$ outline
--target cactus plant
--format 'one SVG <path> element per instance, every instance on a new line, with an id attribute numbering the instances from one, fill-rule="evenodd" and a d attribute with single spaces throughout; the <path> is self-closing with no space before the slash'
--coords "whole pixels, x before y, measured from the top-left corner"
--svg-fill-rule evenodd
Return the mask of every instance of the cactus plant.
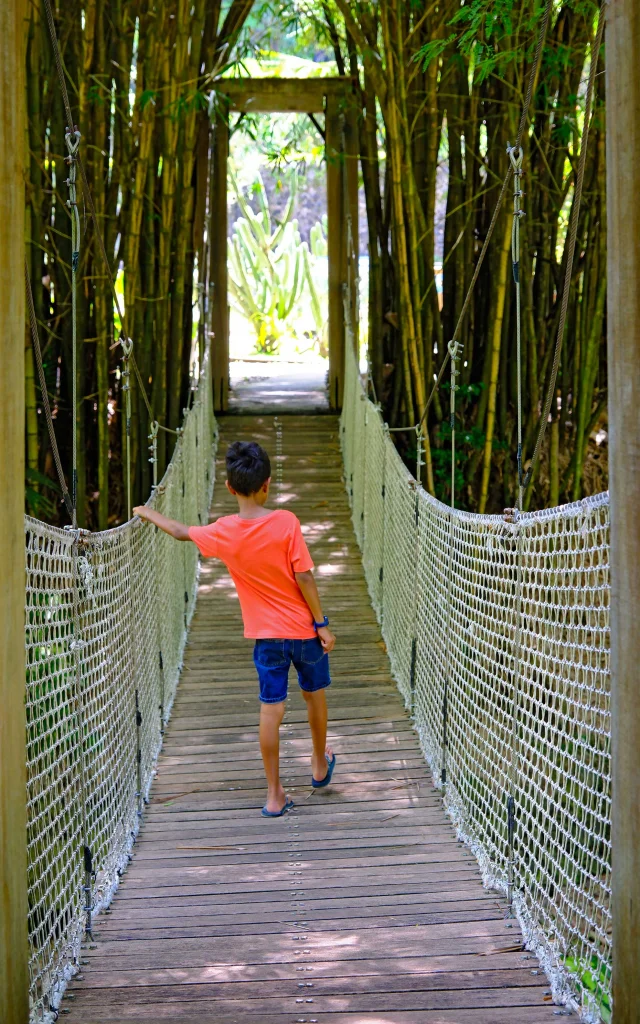
<path id="1" fill-rule="evenodd" d="M 294 172 L 290 179 L 290 194 L 281 220 L 273 231 L 266 192 L 261 176 L 257 176 L 251 190 L 258 206 L 257 214 L 239 188 L 235 175 L 231 173 L 231 182 L 243 215 L 235 222 L 229 253 L 229 285 L 231 298 L 235 306 L 255 327 L 257 351 L 267 354 L 275 354 L 286 321 L 298 301 L 305 281 L 304 247 L 301 240 L 297 222 L 292 216 L 297 188 L 297 177 Z"/>
<path id="2" fill-rule="evenodd" d="M 328 350 L 326 307 L 326 282 L 324 288 L 319 289 L 317 277 L 314 273 L 314 267 L 321 261 L 326 260 L 327 254 L 326 226 L 327 218 L 325 213 L 321 222 L 317 222 L 310 230 L 310 249 L 304 244 L 303 252 L 305 277 L 310 299 L 310 306 L 315 328 L 314 335 L 320 354 L 326 357 Z"/>
<path id="3" fill-rule="evenodd" d="M 314 257 L 327 257 L 328 251 L 326 235 L 327 233 L 327 215 L 323 214 L 321 222 L 317 222 L 310 230 L 310 242 L 311 252 Z"/>

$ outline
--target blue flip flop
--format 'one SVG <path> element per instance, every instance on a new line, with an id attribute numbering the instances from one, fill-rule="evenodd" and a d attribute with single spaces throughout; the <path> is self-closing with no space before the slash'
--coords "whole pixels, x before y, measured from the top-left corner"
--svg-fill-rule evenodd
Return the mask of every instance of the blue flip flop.
<path id="1" fill-rule="evenodd" d="M 267 810 L 266 806 L 262 808 L 261 812 L 263 816 L 270 818 L 277 818 L 282 816 L 289 811 L 295 806 L 293 801 L 287 798 L 284 806 L 281 811 L 277 812 L 271 812 Z"/>
<path id="2" fill-rule="evenodd" d="M 325 778 L 319 781 L 312 777 L 312 785 L 314 789 L 326 787 L 330 784 L 332 776 L 336 763 L 336 756 L 334 752 L 331 761 L 327 755 L 326 757 L 328 769 Z"/>

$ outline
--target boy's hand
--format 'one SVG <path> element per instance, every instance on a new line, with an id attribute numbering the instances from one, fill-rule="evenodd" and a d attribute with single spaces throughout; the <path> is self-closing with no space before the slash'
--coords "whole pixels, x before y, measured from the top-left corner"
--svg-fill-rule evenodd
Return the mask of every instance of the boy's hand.
<path id="1" fill-rule="evenodd" d="M 133 513 L 144 521 L 152 523 L 160 529 L 171 536 L 180 541 L 189 541 L 189 526 L 168 518 L 156 510 L 143 505 L 134 507 Z"/>
<path id="2" fill-rule="evenodd" d="M 335 646 L 336 640 L 335 636 L 328 627 L 319 627 L 317 630 L 317 635 L 321 642 L 323 648 L 326 653 L 331 652 Z"/>
<path id="3" fill-rule="evenodd" d="M 147 521 L 151 521 L 151 518 L 149 514 L 152 510 L 145 505 L 141 505 L 133 508 L 133 515 L 137 516 L 141 519 Z"/>

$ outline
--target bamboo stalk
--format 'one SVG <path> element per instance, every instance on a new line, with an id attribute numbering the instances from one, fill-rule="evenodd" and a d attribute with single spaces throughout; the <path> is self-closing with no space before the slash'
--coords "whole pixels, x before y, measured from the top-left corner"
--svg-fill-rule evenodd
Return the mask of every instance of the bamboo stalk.
<path id="1" fill-rule="evenodd" d="M 503 324 L 507 287 L 508 268 L 511 240 L 511 224 L 508 217 L 504 217 L 504 227 L 500 246 L 496 254 L 497 269 L 496 274 L 496 295 L 493 313 L 490 348 L 491 352 L 487 407 L 487 415 L 481 481 L 478 503 L 478 511 L 483 514 L 487 504 L 492 456 L 492 449 L 495 426 L 497 389 Z"/>
<path id="2" fill-rule="evenodd" d="M 406 382 L 406 408 L 411 422 L 415 421 L 415 414 L 425 406 L 426 398 L 417 349 L 414 312 L 412 304 L 402 183 L 402 153 L 398 120 L 395 71 L 386 0 L 380 6 L 382 28 L 387 62 L 387 80 L 388 100 L 384 108 L 391 172 L 391 181 L 394 236 L 394 252 L 397 267 L 402 345 L 411 371 L 411 377 Z"/>
<path id="3" fill-rule="evenodd" d="M 193 232 L 194 193 L 192 182 L 195 160 L 198 123 L 196 105 L 194 101 L 182 116 L 182 139 L 178 172 L 179 190 L 176 210 L 177 232 L 174 269 L 174 287 L 172 299 L 171 346 L 173 364 L 169 384 L 169 422 L 178 422 L 180 417 L 181 399 L 184 395 L 185 363 L 188 369 L 190 359 L 191 337 L 184 334 L 186 302 L 190 319 L 193 288 L 192 273 L 190 279 L 188 269 L 191 261 L 187 259 L 187 248 Z M 197 0 L 191 11 L 190 40 L 190 59 L 184 62 L 186 81 L 196 78 L 199 69 L 205 14 L 205 0 Z M 183 348 L 187 349 L 185 360 Z"/>

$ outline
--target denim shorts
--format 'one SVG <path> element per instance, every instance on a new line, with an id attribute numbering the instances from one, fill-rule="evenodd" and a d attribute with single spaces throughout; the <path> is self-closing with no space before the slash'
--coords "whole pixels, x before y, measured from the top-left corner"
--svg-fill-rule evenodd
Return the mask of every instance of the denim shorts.
<path id="1" fill-rule="evenodd" d="M 273 639 L 257 639 L 254 648 L 254 662 L 258 674 L 260 690 L 260 701 L 264 703 L 279 703 L 285 701 L 287 697 L 289 668 L 292 662 L 296 669 L 300 688 L 306 692 L 313 692 L 330 686 L 329 658 L 318 637 L 309 639 L 301 640 Z"/>

